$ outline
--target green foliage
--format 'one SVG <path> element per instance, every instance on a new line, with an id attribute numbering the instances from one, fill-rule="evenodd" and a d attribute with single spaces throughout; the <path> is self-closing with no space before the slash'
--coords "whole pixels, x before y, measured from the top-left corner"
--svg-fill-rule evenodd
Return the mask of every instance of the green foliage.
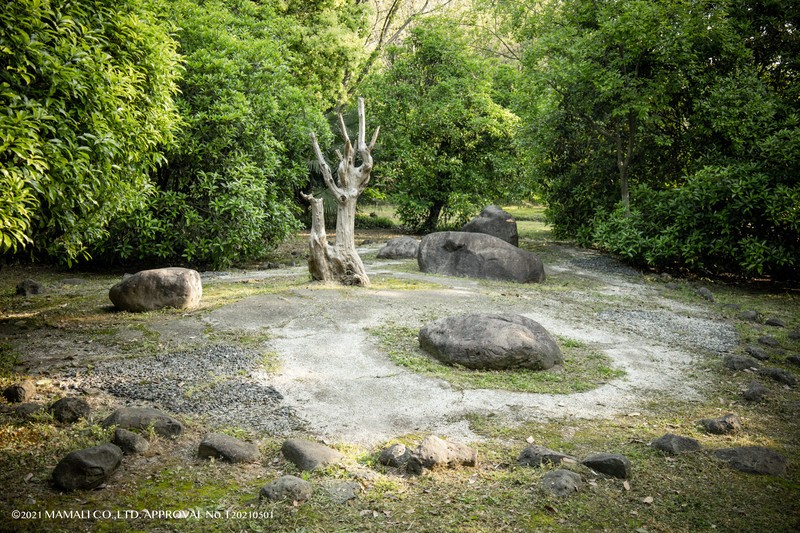
<path id="1" fill-rule="evenodd" d="M 149 188 L 148 172 L 163 161 L 162 151 L 170 142 L 178 117 L 173 103 L 177 58 L 174 42 L 137 0 L 121 0 L 108 5 L 92 0 L 58 1 L 14 0 L 0 8 L 0 218 L 0 253 L 19 250 L 30 244 L 34 253 L 69 264 L 86 255 L 88 247 L 103 237 L 110 219 L 131 208 Z"/>
<path id="2" fill-rule="evenodd" d="M 490 62 L 469 51 L 464 37 L 457 25 L 442 19 L 428 18 L 414 28 L 402 46 L 388 49 L 386 71 L 373 75 L 365 89 L 374 121 L 383 126 L 379 142 L 380 163 L 374 171 L 398 207 L 398 217 L 409 227 L 431 231 L 440 223 L 462 223 L 484 205 L 507 197 L 518 177 L 512 140 L 518 125 L 518 117 L 492 100 L 494 67 Z"/>
<path id="3" fill-rule="evenodd" d="M 155 176 L 158 191 L 137 211 L 117 222 L 104 250 L 109 259 L 184 262 L 224 267 L 238 261 L 261 257 L 298 228 L 294 191 L 308 179 L 309 131 L 326 132 L 321 106 L 330 105 L 341 91 L 341 75 L 330 74 L 344 69 L 347 53 L 352 47 L 352 37 L 333 15 L 334 7 L 326 5 L 302 14 L 285 5 L 238 0 L 195 1 L 183 0 L 162 5 L 161 17 L 175 22 L 181 52 L 185 55 L 185 73 L 181 83 L 178 104 L 186 124 L 174 147 L 167 155 L 168 161 Z M 322 54 L 322 41 L 305 42 L 300 50 L 300 35 L 326 24 L 335 25 L 329 31 L 345 33 L 326 41 L 331 58 Z M 321 79 L 306 76 L 298 67 L 304 57 L 313 57 L 306 66 L 333 78 Z"/>
<path id="4" fill-rule="evenodd" d="M 548 4 L 541 16 L 519 25 L 521 35 L 529 40 L 524 61 L 525 97 L 518 102 L 526 123 L 522 140 L 556 234 L 576 237 L 586 245 L 593 242 L 628 259 L 654 266 L 678 265 L 708 272 L 721 271 L 747 275 L 788 272 L 797 265 L 800 242 L 794 221 L 798 213 L 798 99 L 790 80 L 796 78 L 796 61 L 780 62 L 800 45 L 800 39 L 787 29 L 796 18 L 797 8 L 766 2 L 756 22 L 745 4 L 734 0 L 702 6 L 681 0 L 663 2 L 574 0 L 560 4 Z M 628 205 L 627 188 L 635 191 Z"/>

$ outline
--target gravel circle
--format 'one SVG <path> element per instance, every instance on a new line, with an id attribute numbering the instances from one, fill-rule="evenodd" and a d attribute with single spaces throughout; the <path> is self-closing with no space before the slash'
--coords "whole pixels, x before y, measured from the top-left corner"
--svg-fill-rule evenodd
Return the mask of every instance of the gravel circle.
<path id="1" fill-rule="evenodd" d="M 278 390 L 252 375 L 260 365 L 260 356 L 258 352 L 228 345 L 211 345 L 190 351 L 166 353 L 153 356 L 97 362 L 89 375 L 70 375 L 77 386 L 98 388 L 120 398 L 155 406 L 170 412 L 203 415 L 212 426 L 238 426 L 284 436 L 299 428 L 301 424 L 290 407 L 283 404 L 283 396 Z"/>

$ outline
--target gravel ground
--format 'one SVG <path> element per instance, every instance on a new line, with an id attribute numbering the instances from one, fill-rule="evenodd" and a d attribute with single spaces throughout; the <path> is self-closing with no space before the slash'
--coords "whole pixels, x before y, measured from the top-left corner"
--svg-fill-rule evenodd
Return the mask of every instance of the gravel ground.
<path id="1" fill-rule="evenodd" d="M 640 410 L 644 400 L 657 396 L 701 400 L 704 382 L 697 368 L 702 356 L 725 353 L 737 343 L 734 328 L 716 317 L 707 302 L 687 303 L 668 297 L 660 284 L 647 283 L 640 273 L 609 258 L 592 252 L 564 247 L 557 260 L 547 266 L 549 286 L 537 287 L 421 274 L 400 261 L 366 261 L 369 275 L 428 282 L 441 288 L 424 290 L 331 288 L 312 284 L 284 292 L 250 297 L 202 315 L 202 324 L 191 325 L 229 336 L 239 333 L 270 333 L 263 347 L 248 349 L 211 343 L 197 350 L 168 353 L 158 356 L 97 362 L 89 376 L 69 375 L 75 386 L 89 386 L 104 390 L 129 404 L 148 405 L 205 418 L 211 425 L 238 426 L 283 435 L 302 428 L 327 440 L 372 445 L 409 433 L 427 432 L 468 441 L 476 439 L 464 417 L 471 413 L 490 413 L 511 424 L 527 419 L 612 417 Z M 421 376 L 393 364 L 367 331 L 389 323 L 416 327 L 451 313 L 474 312 L 516 312 L 537 321 L 556 336 L 573 339 L 607 355 L 627 375 L 588 392 L 565 395 L 532 394 L 490 390 L 459 390 L 438 379 Z M 300 274 L 306 267 L 204 274 L 204 283 L 232 282 Z M 199 320 L 193 316 L 158 325 L 161 338 L 186 334 L 186 320 Z M 261 370 L 259 351 L 277 352 L 280 370 L 272 374 Z M 366 248 L 361 253 L 372 253 L 378 248 Z"/>

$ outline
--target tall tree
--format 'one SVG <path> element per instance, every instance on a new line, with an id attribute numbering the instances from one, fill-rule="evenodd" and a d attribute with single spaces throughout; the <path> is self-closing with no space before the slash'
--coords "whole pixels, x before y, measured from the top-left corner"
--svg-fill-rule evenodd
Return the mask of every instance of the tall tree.
<path id="1" fill-rule="evenodd" d="M 405 225 L 431 232 L 442 222 L 462 222 L 486 203 L 499 199 L 509 192 L 518 176 L 512 140 L 518 124 L 517 117 L 492 99 L 493 65 L 470 50 L 460 26 L 442 18 L 428 18 L 414 27 L 402 45 L 388 49 L 385 70 L 374 75 L 365 90 L 371 101 L 377 122 L 384 126 L 381 148 L 381 177 L 398 206 L 398 212 Z"/>

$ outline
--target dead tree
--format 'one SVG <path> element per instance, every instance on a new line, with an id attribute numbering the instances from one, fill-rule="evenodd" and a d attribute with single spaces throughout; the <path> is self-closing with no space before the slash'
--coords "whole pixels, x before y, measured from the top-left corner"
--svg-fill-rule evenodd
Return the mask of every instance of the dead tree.
<path id="1" fill-rule="evenodd" d="M 309 269 L 313 279 L 325 282 L 333 282 L 348 285 L 369 286 L 369 279 L 355 247 L 354 230 L 357 200 L 368 184 L 373 166 L 371 152 L 374 147 L 380 128 L 376 129 L 368 146 L 365 141 L 365 115 L 363 98 L 358 98 L 358 116 L 359 122 L 357 144 L 353 147 L 347 133 L 342 115 L 339 113 L 339 123 L 345 142 L 345 151 L 344 155 L 337 151 L 340 160 L 337 170 L 335 180 L 318 144 L 315 134 L 311 132 L 311 140 L 327 187 L 336 199 L 337 205 L 337 218 L 335 244 L 331 246 L 327 240 L 324 219 L 323 200 L 309 195 L 303 195 L 310 203 L 312 214 L 312 223 L 309 246 L 310 248 Z M 361 164 L 356 166 L 357 156 Z"/>

